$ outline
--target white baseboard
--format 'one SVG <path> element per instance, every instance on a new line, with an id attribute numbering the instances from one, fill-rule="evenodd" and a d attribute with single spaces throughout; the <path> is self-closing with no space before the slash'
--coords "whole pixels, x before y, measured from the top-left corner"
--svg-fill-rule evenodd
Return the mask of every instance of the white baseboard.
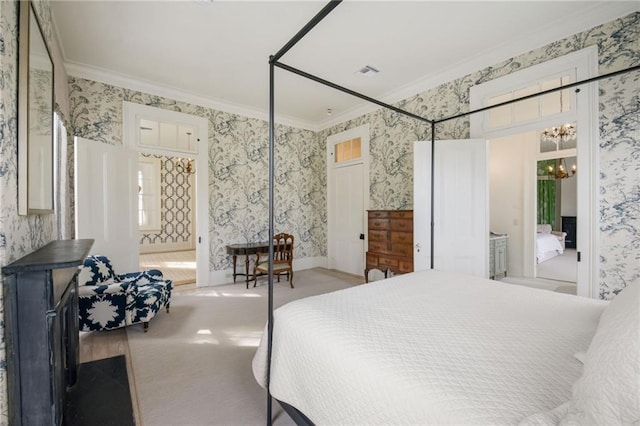
<path id="1" fill-rule="evenodd" d="M 197 287 L 215 286 L 233 283 L 233 271 L 230 269 L 226 270 L 209 271 L 209 283 L 205 284 L 197 283 Z M 325 269 L 328 265 L 328 261 L 327 257 L 307 257 L 309 258 L 294 259 L 294 271 L 298 271 L 308 269 L 319 267 L 324 267 Z M 244 276 L 238 276 L 236 279 L 236 283 L 242 283 L 246 280 Z"/>

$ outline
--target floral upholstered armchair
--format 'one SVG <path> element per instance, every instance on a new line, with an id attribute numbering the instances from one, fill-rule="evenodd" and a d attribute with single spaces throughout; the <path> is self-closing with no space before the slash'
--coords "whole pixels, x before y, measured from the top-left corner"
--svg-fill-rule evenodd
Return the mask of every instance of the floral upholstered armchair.
<path id="1" fill-rule="evenodd" d="M 79 310 L 80 331 L 109 330 L 142 322 L 146 333 L 149 322 L 163 307 L 169 312 L 172 285 L 172 281 L 164 279 L 160 270 L 151 270 L 117 275 L 114 271 L 110 261 L 106 256 L 94 255 L 86 258 L 78 276 Z"/>

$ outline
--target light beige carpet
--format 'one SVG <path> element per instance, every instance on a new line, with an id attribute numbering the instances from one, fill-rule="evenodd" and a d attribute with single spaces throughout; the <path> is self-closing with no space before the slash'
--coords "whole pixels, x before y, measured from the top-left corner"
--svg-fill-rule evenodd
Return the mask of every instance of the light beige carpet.
<path id="1" fill-rule="evenodd" d="M 147 426 L 180 425 L 265 425 L 267 396 L 265 391 L 257 385 L 252 375 L 251 362 L 267 320 L 267 293 L 266 278 L 262 278 L 256 288 L 245 289 L 242 283 L 199 289 L 177 290 L 172 297 L 170 315 L 163 311 L 151 321 L 148 333 L 144 333 L 142 327 L 128 327 L 127 333 L 142 424 Z M 296 272 L 294 280 L 295 289 L 291 289 L 285 280 L 274 285 L 274 303 L 276 307 L 293 300 L 358 285 L 359 280 L 321 269 Z M 295 424 L 275 403 L 274 408 L 276 425 Z"/>
<path id="2" fill-rule="evenodd" d="M 536 277 L 559 281 L 564 281 L 570 283 L 575 283 L 577 280 L 577 262 L 576 249 L 566 249 L 563 254 L 536 265 L 537 270 Z"/>

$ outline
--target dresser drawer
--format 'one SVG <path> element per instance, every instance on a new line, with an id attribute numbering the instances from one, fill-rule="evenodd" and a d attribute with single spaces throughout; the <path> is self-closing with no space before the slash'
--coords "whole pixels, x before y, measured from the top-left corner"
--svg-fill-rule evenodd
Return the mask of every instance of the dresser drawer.
<path id="1" fill-rule="evenodd" d="M 368 217 L 369 219 L 376 218 L 388 218 L 389 216 L 389 211 L 379 211 L 371 210 L 373 211 L 368 211 Z"/>
<path id="2" fill-rule="evenodd" d="M 385 230 L 369 230 L 368 237 L 369 242 L 384 242 L 388 241 L 388 238 L 389 232 Z"/>
<path id="3" fill-rule="evenodd" d="M 390 244 L 385 241 L 386 242 L 381 242 L 369 241 L 368 248 L 369 252 L 384 253 L 390 253 L 390 248 L 391 250 Z"/>
<path id="4" fill-rule="evenodd" d="M 505 238 L 494 239 L 495 243 L 495 248 L 502 248 L 507 246 L 507 242 L 506 238 Z"/>
<path id="5" fill-rule="evenodd" d="M 409 210 L 401 210 L 397 211 L 390 211 L 388 215 L 392 218 L 409 219 L 413 220 L 413 211 Z"/>
<path id="6" fill-rule="evenodd" d="M 399 272 L 404 273 L 413 272 L 413 261 L 405 260 L 400 260 L 398 268 Z"/>
<path id="7" fill-rule="evenodd" d="M 412 245 L 413 238 L 413 234 L 409 232 L 404 232 L 392 231 L 391 234 L 391 239 L 390 239 L 392 243 L 399 243 L 410 244 Z"/>
<path id="8" fill-rule="evenodd" d="M 413 220 L 411 219 L 391 219 L 390 226 L 392 231 L 399 231 L 412 232 L 413 230 Z"/>
<path id="9" fill-rule="evenodd" d="M 368 223 L 368 228 L 371 230 L 388 230 L 389 228 L 390 220 L 387 218 L 369 218 Z"/>
<path id="10" fill-rule="evenodd" d="M 397 268 L 398 266 L 398 259 L 390 257 L 383 256 L 379 256 L 378 259 L 378 266 L 381 268 L 387 268 L 385 267 L 393 268 Z"/>
<path id="11" fill-rule="evenodd" d="M 409 257 L 413 255 L 413 246 L 408 244 L 391 244 L 391 249 L 390 253 L 400 256 L 405 256 Z"/>
<path id="12" fill-rule="evenodd" d="M 378 265 L 378 260 L 379 256 L 376 254 L 371 253 L 367 252 L 366 255 L 366 264 L 367 268 L 376 268 Z"/>

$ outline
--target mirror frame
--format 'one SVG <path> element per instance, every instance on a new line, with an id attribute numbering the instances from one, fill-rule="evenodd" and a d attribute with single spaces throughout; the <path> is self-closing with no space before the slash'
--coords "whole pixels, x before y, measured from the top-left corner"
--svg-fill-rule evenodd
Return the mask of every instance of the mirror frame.
<path id="1" fill-rule="evenodd" d="M 18 215 L 37 214 L 49 214 L 54 212 L 54 128 L 53 124 L 54 104 L 54 66 L 51 54 L 34 6 L 30 0 L 21 0 L 19 9 L 18 62 L 18 112 L 17 116 L 18 126 Z M 34 34 L 39 36 L 46 52 L 43 63 L 48 59 L 51 72 L 51 79 L 47 88 L 51 95 L 48 101 L 35 103 L 37 99 L 30 94 L 30 75 L 33 53 L 30 48 L 30 36 L 32 28 Z M 30 165 L 30 149 L 36 136 L 49 137 L 44 143 L 46 157 L 50 153 L 50 157 Z M 37 135 L 30 129 L 33 120 L 51 125 L 43 135 Z M 39 168 L 43 169 L 47 175 L 42 177 L 40 182 L 30 182 L 29 175 Z M 42 205 L 32 205 L 29 201 L 35 193 L 47 201 Z M 35 118 L 30 115 L 37 107 L 38 114 Z M 34 168 L 29 172 L 30 167 Z M 47 169 L 50 169 L 50 176 Z"/>

